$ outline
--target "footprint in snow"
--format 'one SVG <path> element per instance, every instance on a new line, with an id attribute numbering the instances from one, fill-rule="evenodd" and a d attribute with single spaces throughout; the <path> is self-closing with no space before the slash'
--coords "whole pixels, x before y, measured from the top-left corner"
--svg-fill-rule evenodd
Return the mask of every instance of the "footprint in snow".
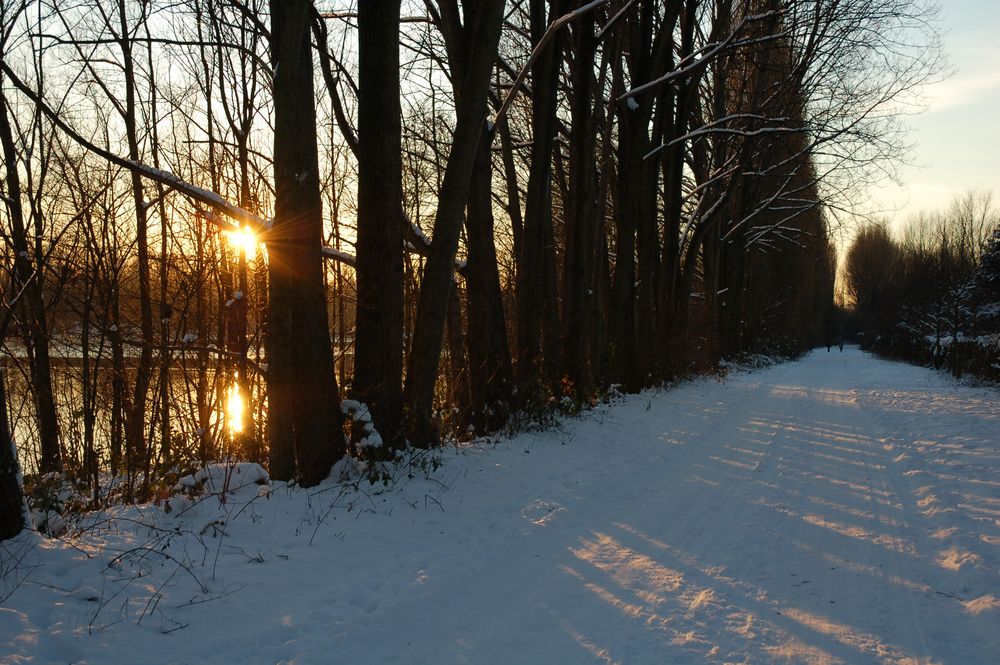
<path id="1" fill-rule="evenodd" d="M 539 526 L 543 526 L 553 519 L 559 513 L 565 511 L 565 508 L 556 503 L 539 499 L 531 502 L 524 507 L 521 511 L 522 517 Z"/>

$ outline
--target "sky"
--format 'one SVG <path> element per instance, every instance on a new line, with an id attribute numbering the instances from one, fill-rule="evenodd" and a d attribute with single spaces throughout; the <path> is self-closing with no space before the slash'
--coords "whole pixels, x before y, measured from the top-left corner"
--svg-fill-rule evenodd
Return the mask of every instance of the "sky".
<path id="1" fill-rule="evenodd" d="M 871 191 L 872 198 L 884 211 L 883 216 L 897 224 L 920 211 L 945 208 L 954 195 L 970 189 L 992 190 L 1000 198 L 1000 29 L 1000 3 L 996 0 L 941 0 L 945 51 L 953 72 L 951 76 L 926 88 L 928 107 L 926 111 L 910 119 L 912 150 L 908 157 L 909 164 L 900 169 L 900 186 L 888 183 Z"/>

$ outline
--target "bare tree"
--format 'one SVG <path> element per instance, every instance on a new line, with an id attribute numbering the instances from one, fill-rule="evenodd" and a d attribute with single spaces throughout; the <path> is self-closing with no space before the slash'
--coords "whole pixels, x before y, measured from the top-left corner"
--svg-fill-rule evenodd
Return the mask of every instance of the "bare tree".
<path id="1" fill-rule="evenodd" d="M 24 511 L 22 491 L 20 480 L 21 470 L 18 463 L 8 415 L 4 373 L 0 371 L 0 541 L 16 536 L 24 528 Z"/>
<path id="2" fill-rule="evenodd" d="M 19 306 L 38 424 L 40 452 L 40 470 L 44 472 L 60 471 L 62 467 L 57 414 L 52 388 L 49 329 L 44 298 L 46 268 L 43 244 L 44 231 L 41 204 L 47 169 L 48 143 L 41 138 L 43 131 L 40 114 L 33 115 L 33 132 L 37 133 L 29 141 L 27 154 L 19 151 L 6 95 L 3 90 L 4 78 L 0 73 L 0 140 L 5 164 L 4 201 L 10 223 L 9 248 L 13 254 L 13 283 Z M 12 39 L 12 33 L 27 6 L 4 3 L 0 15 L 0 54 L 6 56 Z M 33 183 L 35 191 L 26 191 L 22 184 L 19 169 L 23 165 L 29 172 L 29 188 Z M 29 202 L 28 211 L 33 222 L 30 232 L 24 205 L 25 199 Z M 31 155 L 31 147 L 36 147 L 39 154 Z M 40 69 L 36 69 L 36 75 L 41 75 Z"/>
<path id="3" fill-rule="evenodd" d="M 383 440 L 394 447 L 402 444 L 403 294 L 403 240 L 401 134 L 399 35 L 400 1 L 361 3 L 359 10 L 358 181 L 357 296 L 355 363 L 352 391 L 368 406 Z"/>
<path id="4" fill-rule="evenodd" d="M 320 192 L 310 28 L 313 7 L 310 0 L 272 0 L 271 5 L 271 55 L 273 64 L 275 220 L 268 237 L 270 286 L 268 322 L 268 379 L 270 463 L 273 477 L 285 479 L 297 476 L 305 487 L 314 485 L 326 478 L 332 466 L 345 452 L 338 388 L 335 377 L 323 279 L 323 218 Z"/>
<path id="5" fill-rule="evenodd" d="M 446 0 L 441 5 L 445 38 L 453 44 L 449 47 L 467 54 L 463 69 L 453 72 L 454 80 L 462 82 L 456 89 L 457 120 L 443 181 L 438 196 L 432 246 L 423 272 L 412 346 L 408 361 L 405 398 L 410 421 L 407 428 L 411 443 L 418 446 L 429 446 L 436 438 L 430 418 L 449 297 L 453 284 L 454 262 L 471 180 L 471 175 L 485 121 L 491 74 L 496 58 L 504 6 L 503 0 L 485 0 L 481 3 L 463 5 L 463 20 L 459 19 L 453 3 Z"/>

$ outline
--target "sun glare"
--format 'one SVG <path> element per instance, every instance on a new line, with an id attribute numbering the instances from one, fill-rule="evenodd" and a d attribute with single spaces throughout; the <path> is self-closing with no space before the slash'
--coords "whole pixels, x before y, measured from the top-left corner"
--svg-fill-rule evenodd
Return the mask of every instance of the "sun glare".
<path id="1" fill-rule="evenodd" d="M 231 434 L 239 434 L 243 429 L 243 418 L 245 407 L 243 398 L 240 391 L 238 383 L 234 382 L 228 389 L 225 412 L 227 428 Z"/>
<path id="2" fill-rule="evenodd" d="M 256 256 L 260 242 L 252 230 L 246 227 L 242 227 L 237 230 L 225 232 L 229 243 L 233 248 L 243 252 L 248 260 L 253 260 Z"/>

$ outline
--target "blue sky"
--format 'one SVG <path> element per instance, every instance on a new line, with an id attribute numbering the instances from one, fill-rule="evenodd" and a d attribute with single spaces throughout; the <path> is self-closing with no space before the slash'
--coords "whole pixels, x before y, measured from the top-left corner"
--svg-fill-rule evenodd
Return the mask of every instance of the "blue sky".
<path id="1" fill-rule="evenodd" d="M 926 87 L 929 109 L 909 120 L 914 148 L 909 157 L 912 164 L 901 169 L 902 187 L 889 184 L 871 191 L 871 197 L 885 208 L 885 216 L 898 223 L 919 211 L 944 208 L 955 194 L 971 188 L 991 190 L 1000 198 L 1000 0 L 942 0 L 945 51 L 954 72 L 948 79 Z"/>

